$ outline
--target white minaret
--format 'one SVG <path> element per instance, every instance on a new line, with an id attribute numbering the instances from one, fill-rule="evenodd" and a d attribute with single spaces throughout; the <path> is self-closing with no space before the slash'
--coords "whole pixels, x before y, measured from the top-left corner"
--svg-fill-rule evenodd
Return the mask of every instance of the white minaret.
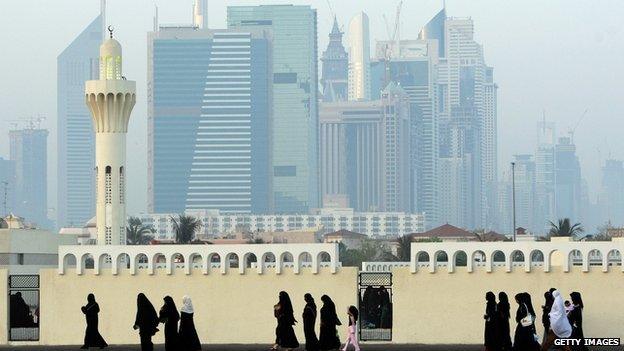
<path id="1" fill-rule="evenodd" d="M 85 83 L 86 103 L 91 112 L 96 136 L 96 201 L 97 245 L 126 245 L 125 236 L 126 217 L 125 174 L 126 146 L 126 136 L 130 115 L 136 101 L 136 83 L 125 79 L 122 75 L 122 48 L 118 41 L 112 38 L 112 28 L 109 26 L 110 37 L 100 47 L 100 71 L 99 80 L 92 80 Z"/>

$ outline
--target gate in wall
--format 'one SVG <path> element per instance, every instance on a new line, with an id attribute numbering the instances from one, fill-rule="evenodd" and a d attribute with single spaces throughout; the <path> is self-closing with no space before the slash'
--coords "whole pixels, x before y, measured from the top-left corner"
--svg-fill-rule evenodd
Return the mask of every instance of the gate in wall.
<path id="1" fill-rule="evenodd" d="M 359 339 L 362 341 L 392 341 L 392 317 L 393 313 L 392 292 L 392 273 L 388 272 L 360 272 L 358 280 L 358 300 L 360 316 L 358 321 L 359 333 Z"/>
<path id="2" fill-rule="evenodd" d="M 39 306 L 40 302 L 39 289 L 39 275 L 10 275 L 8 281 L 9 305 L 9 341 L 39 341 Z"/>

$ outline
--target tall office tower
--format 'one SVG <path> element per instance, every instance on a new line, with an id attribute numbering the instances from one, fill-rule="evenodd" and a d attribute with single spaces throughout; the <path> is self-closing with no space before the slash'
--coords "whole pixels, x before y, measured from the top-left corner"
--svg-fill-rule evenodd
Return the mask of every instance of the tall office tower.
<path id="1" fill-rule="evenodd" d="M 193 7 L 193 25 L 198 28 L 203 29 L 208 29 L 208 0 L 195 0 Z"/>
<path id="2" fill-rule="evenodd" d="M 536 219 L 536 233 L 545 233 L 549 230 L 550 222 L 555 222 L 557 218 L 555 211 L 555 146 L 556 142 L 555 135 L 555 123 L 543 120 L 538 122 L 537 135 L 537 148 L 535 154 L 536 174 L 535 178 L 536 186 L 536 206 L 537 210 Z"/>
<path id="3" fill-rule="evenodd" d="M 324 203 L 340 203 L 340 197 L 350 207 L 358 211 L 399 211 L 406 212 L 410 211 L 409 200 L 410 189 L 409 172 L 409 99 L 405 91 L 392 82 L 382 93 L 381 100 L 371 101 L 321 103 L 320 110 L 321 156 L 321 180 Z"/>
<path id="4" fill-rule="evenodd" d="M 513 233 L 513 221 L 512 198 L 512 191 L 511 176 L 508 174 L 504 174 L 497 184 L 496 199 L 497 218 L 495 230 L 501 233 Z"/>
<path id="5" fill-rule="evenodd" d="M 15 162 L 11 160 L 7 160 L 1 157 L 0 158 L 0 217 L 4 218 L 9 215 L 13 211 L 14 205 L 14 190 L 16 181 L 15 176 Z"/>
<path id="6" fill-rule="evenodd" d="M 269 211 L 271 202 L 270 126 L 271 122 L 271 86 L 269 79 L 271 72 L 271 32 L 267 29 L 197 30 L 193 27 L 162 27 L 148 36 L 148 67 L 149 187 L 149 211 L 159 213 L 178 213 L 188 210 L 210 209 L 230 213 L 265 213 Z"/>
<path id="7" fill-rule="evenodd" d="M 418 39 L 423 40 L 436 40 L 438 44 L 438 57 L 446 57 L 445 27 L 445 23 L 447 19 L 446 13 L 446 9 L 443 8 L 423 27 L 419 33 Z"/>
<path id="8" fill-rule="evenodd" d="M 348 30 L 349 63 L 348 80 L 348 95 L 349 100 L 370 100 L 371 96 L 370 83 L 370 47 L 369 24 L 369 18 L 363 11 L 351 19 Z"/>
<path id="9" fill-rule="evenodd" d="M 498 86 L 494 81 L 493 67 L 485 67 L 485 80 L 483 84 L 483 113 L 481 123 L 481 134 L 482 138 L 481 147 L 482 175 L 483 179 L 484 219 L 486 228 L 491 228 L 495 227 L 497 218 L 496 207 L 498 174 L 497 133 L 497 92 Z"/>
<path id="10" fill-rule="evenodd" d="M 423 212 L 427 214 L 427 227 L 431 228 L 439 225 L 438 164 L 439 153 L 438 136 L 438 124 L 435 105 L 436 79 L 438 56 L 437 40 L 404 40 L 399 43 L 395 41 L 377 41 L 375 58 L 371 65 L 371 94 L 373 99 L 378 99 L 382 88 L 388 80 L 395 81 L 403 88 L 410 98 L 410 181 L 411 185 L 410 204 L 411 210 L 415 212 Z"/>
<path id="11" fill-rule="evenodd" d="M 600 222 L 604 223 L 608 221 L 613 225 L 620 226 L 624 223 L 624 168 L 622 160 L 607 159 L 602 169 L 602 189 L 600 197 L 601 217 Z"/>
<path id="12" fill-rule="evenodd" d="M 537 224 L 536 221 L 535 173 L 535 163 L 532 155 L 514 155 L 515 169 L 515 186 L 516 208 L 516 227 L 522 227 L 534 234 L 536 229 L 541 229 L 542 226 Z"/>
<path id="13" fill-rule="evenodd" d="M 102 11 L 63 51 L 57 58 L 57 138 L 58 152 L 57 175 L 57 227 L 74 226 L 81 226 L 91 219 L 95 214 L 95 204 L 94 175 L 93 171 L 95 148 L 91 118 L 88 110 L 84 103 L 84 81 L 97 78 L 98 72 L 98 54 L 103 35 L 105 22 L 104 1 L 102 1 Z"/>
<path id="14" fill-rule="evenodd" d="M 272 100 L 273 115 L 271 127 L 273 190 L 274 211 L 280 213 L 302 213 L 318 207 L 320 202 L 318 143 L 318 117 L 317 38 L 317 11 L 307 6 L 275 5 L 243 6 L 228 7 L 228 25 L 230 29 L 249 30 L 256 28 L 272 28 L 273 39 L 272 90 Z"/>
<path id="15" fill-rule="evenodd" d="M 126 245 L 126 193 L 125 189 L 126 177 L 126 138 L 130 116 L 136 101 L 136 82 L 128 80 L 123 76 L 122 66 L 123 62 L 122 48 L 119 42 L 114 39 L 112 29 L 110 29 L 110 38 L 101 43 L 99 57 L 99 79 L 85 81 L 85 102 L 91 112 L 96 144 L 95 172 L 96 194 L 96 212 L 97 244 L 102 245 Z"/>
<path id="16" fill-rule="evenodd" d="M 324 52 L 321 59 L 322 63 L 322 73 L 321 82 L 323 89 L 323 94 L 322 101 L 326 102 L 341 101 L 347 100 L 348 96 L 348 56 L 342 43 L 342 39 L 343 33 L 340 31 L 336 17 L 334 20 L 333 29 L 329 35 L 330 40 L 327 48 Z"/>
<path id="17" fill-rule="evenodd" d="M 555 195 L 556 215 L 557 219 L 568 218 L 572 221 L 578 221 L 580 214 L 581 190 L 581 173 L 580 164 L 576 152 L 576 148 L 570 137 L 561 137 L 555 147 Z"/>
<path id="18" fill-rule="evenodd" d="M 437 79 L 436 106 L 439 119 L 440 142 L 440 220 L 467 228 L 483 228 L 495 222 L 487 217 L 493 212 L 488 210 L 488 201 L 495 201 L 496 196 L 490 191 L 492 197 L 488 200 L 488 178 L 492 187 L 496 176 L 496 131 L 491 129 L 496 128 L 496 87 L 493 81 L 492 70 L 485 65 L 482 47 L 474 39 L 474 24 L 471 18 L 447 18 L 443 21 L 444 12 L 440 12 L 425 27 L 421 33 L 422 38 L 441 40 L 439 33 L 443 32 L 444 49 L 438 52 L 443 53 L 438 66 Z"/>
<path id="19" fill-rule="evenodd" d="M 23 217 L 29 222 L 35 223 L 40 227 L 45 228 L 49 228 L 50 224 L 47 214 L 47 141 L 48 131 L 44 129 L 37 129 L 33 127 L 19 130 L 13 130 L 9 132 L 10 144 L 10 158 L 14 163 L 15 170 L 14 203 L 14 210 L 16 215 Z"/>

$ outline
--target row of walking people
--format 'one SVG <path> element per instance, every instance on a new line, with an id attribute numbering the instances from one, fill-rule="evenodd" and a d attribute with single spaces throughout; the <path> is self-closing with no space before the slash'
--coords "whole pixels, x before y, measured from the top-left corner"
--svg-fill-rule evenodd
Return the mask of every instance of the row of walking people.
<path id="1" fill-rule="evenodd" d="M 515 299 L 518 306 L 515 314 L 516 327 L 512 344 L 510 329 L 510 306 L 506 292 L 500 292 L 498 304 L 493 292 L 486 293 L 486 311 L 484 315 L 485 323 L 485 345 L 486 351 L 535 351 L 540 350 L 545 351 L 552 347 L 557 338 L 584 338 L 582 323 L 582 312 L 584 307 L 581 294 L 573 291 L 570 295 L 572 302 L 567 308 L 560 293 L 556 288 L 552 288 L 544 294 L 545 303 L 542 307 L 542 324 L 544 328 L 544 335 L 542 339 L 538 336 L 535 324 L 537 315 L 533 307 L 530 294 L 525 292 L 516 294 Z M 565 345 L 564 350 L 573 351 L 579 350 L 586 351 L 587 347 L 582 345 L 571 347 Z"/>
<path id="2" fill-rule="evenodd" d="M 193 321 L 194 310 L 190 296 L 184 296 L 182 301 L 183 305 L 179 312 L 172 297 L 165 295 L 163 305 L 158 314 L 150 300 L 141 292 L 137 297 L 137 310 L 133 329 L 139 331 L 141 351 L 150 351 L 154 349 L 152 338 L 159 330 L 159 323 L 164 325 L 165 351 L 201 351 L 201 344 Z M 104 348 L 109 346 L 99 332 L 98 325 L 98 316 L 100 309 L 93 293 L 87 296 L 87 304 L 80 309 L 85 315 L 87 325 L 82 349 L 93 347 Z"/>
<path id="3" fill-rule="evenodd" d="M 305 349 L 308 351 L 321 351 L 336 350 L 340 348 L 341 344 L 338 334 L 337 327 L 342 324 L 336 312 L 335 304 L 329 296 L 323 295 L 321 298 L 323 305 L 320 310 L 320 332 L 318 338 L 315 331 L 317 316 L 317 307 L 314 299 L 311 294 L 307 293 L 303 297 L 306 304 L 303 310 L 302 316 L 305 339 Z M 299 347 L 299 343 L 293 328 L 297 321 L 294 316 L 294 312 L 289 294 L 282 290 L 279 294 L 279 301 L 274 307 L 274 315 L 277 320 L 276 335 L 276 340 L 271 350 L 276 350 L 280 349 L 289 350 L 293 350 Z M 346 339 L 342 350 L 346 351 L 351 344 L 356 351 L 360 350 L 357 335 L 358 309 L 354 306 L 349 306 L 347 310 L 348 325 Z"/>

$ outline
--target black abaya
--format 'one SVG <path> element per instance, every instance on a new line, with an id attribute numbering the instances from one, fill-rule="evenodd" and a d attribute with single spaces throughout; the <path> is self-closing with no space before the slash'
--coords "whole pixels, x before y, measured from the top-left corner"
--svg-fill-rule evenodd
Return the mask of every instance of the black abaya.
<path id="1" fill-rule="evenodd" d="M 522 304 L 518 309 L 516 314 L 516 318 L 517 326 L 515 332 L 514 338 L 514 342 L 512 350 L 517 351 L 534 351 L 540 349 L 540 345 L 535 339 L 536 330 L 534 324 L 526 327 L 522 326 L 521 321 L 527 314 L 527 310 Z"/>
<path id="2" fill-rule="evenodd" d="M 320 339 L 319 337 L 320 350 L 326 351 L 327 350 L 334 350 L 339 348 L 341 344 L 338 336 L 336 327 L 341 324 L 336 314 L 335 307 L 333 303 L 329 304 L 326 303 L 320 310 L 320 318 L 321 322 L 320 331 Z"/>
<path id="3" fill-rule="evenodd" d="M 82 307 L 81 310 L 85 315 L 87 327 L 86 328 L 83 348 L 93 347 L 97 347 L 102 348 L 108 346 L 108 345 L 99 332 L 98 327 L 99 320 L 98 319 L 98 313 L 100 312 L 99 305 L 95 302 L 95 298 L 91 299 L 89 296 L 89 301 L 87 305 Z"/>
<path id="4" fill-rule="evenodd" d="M 180 316 L 174 303 L 172 299 L 168 301 L 167 297 L 165 300 L 165 305 L 161 308 L 159 316 L 161 322 L 165 324 L 164 330 L 165 336 L 165 351 L 178 351 L 180 346 L 179 346 L 178 323 L 180 319 Z"/>
<path id="5" fill-rule="evenodd" d="M 159 321 L 156 311 L 151 303 L 144 294 L 139 294 L 137 301 L 137 312 L 135 321 L 135 325 L 139 330 L 142 351 L 153 351 L 153 345 L 151 338 L 158 330 L 157 328 Z"/>
<path id="6" fill-rule="evenodd" d="M 197 351 L 201 350 L 201 344 L 194 324 L 193 317 L 194 313 L 189 313 L 181 312 L 180 327 L 179 334 L 181 347 L 180 350 L 183 351 Z"/>
<path id="7" fill-rule="evenodd" d="M 568 314 L 568 319 L 572 328 L 572 333 L 570 338 L 580 339 L 584 339 L 584 335 L 582 327 L 582 307 L 575 306 L 573 310 Z M 583 345 L 579 345 L 577 346 L 571 346 L 571 351 L 584 351 L 588 350 L 587 346 Z"/>
<path id="8" fill-rule="evenodd" d="M 299 347 L 299 343 L 297 339 L 294 331 L 293 326 L 295 322 L 294 317 L 292 312 L 288 311 L 284 311 L 279 304 L 274 307 L 274 314 L 277 320 L 276 335 L 276 344 L 283 348 L 295 348 Z"/>
<path id="9" fill-rule="evenodd" d="M 487 303 L 486 308 L 485 318 L 484 339 L 484 343 L 486 350 L 491 351 L 498 350 L 498 334 L 496 329 L 497 325 L 497 319 L 496 303 L 492 301 Z"/>
<path id="10" fill-rule="evenodd" d="M 498 335 L 498 344 L 499 350 L 504 351 L 508 351 L 512 350 L 512 343 L 510 335 L 510 325 L 509 321 L 510 317 L 509 312 L 510 307 L 509 304 L 503 304 L 499 303 L 497 306 L 497 324 L 496 331 Z"/>
<path id="11" fill-rule="evenodd" d="M 305 339 L 306 339 L 305 345 L 307 351 L 319 351 L 319 341 L 315 332 L 315 326 L 317 315 L 317 309 L 315 303 L 307 303 L 304 309 L 303 314 L 303 319 Z"/>

